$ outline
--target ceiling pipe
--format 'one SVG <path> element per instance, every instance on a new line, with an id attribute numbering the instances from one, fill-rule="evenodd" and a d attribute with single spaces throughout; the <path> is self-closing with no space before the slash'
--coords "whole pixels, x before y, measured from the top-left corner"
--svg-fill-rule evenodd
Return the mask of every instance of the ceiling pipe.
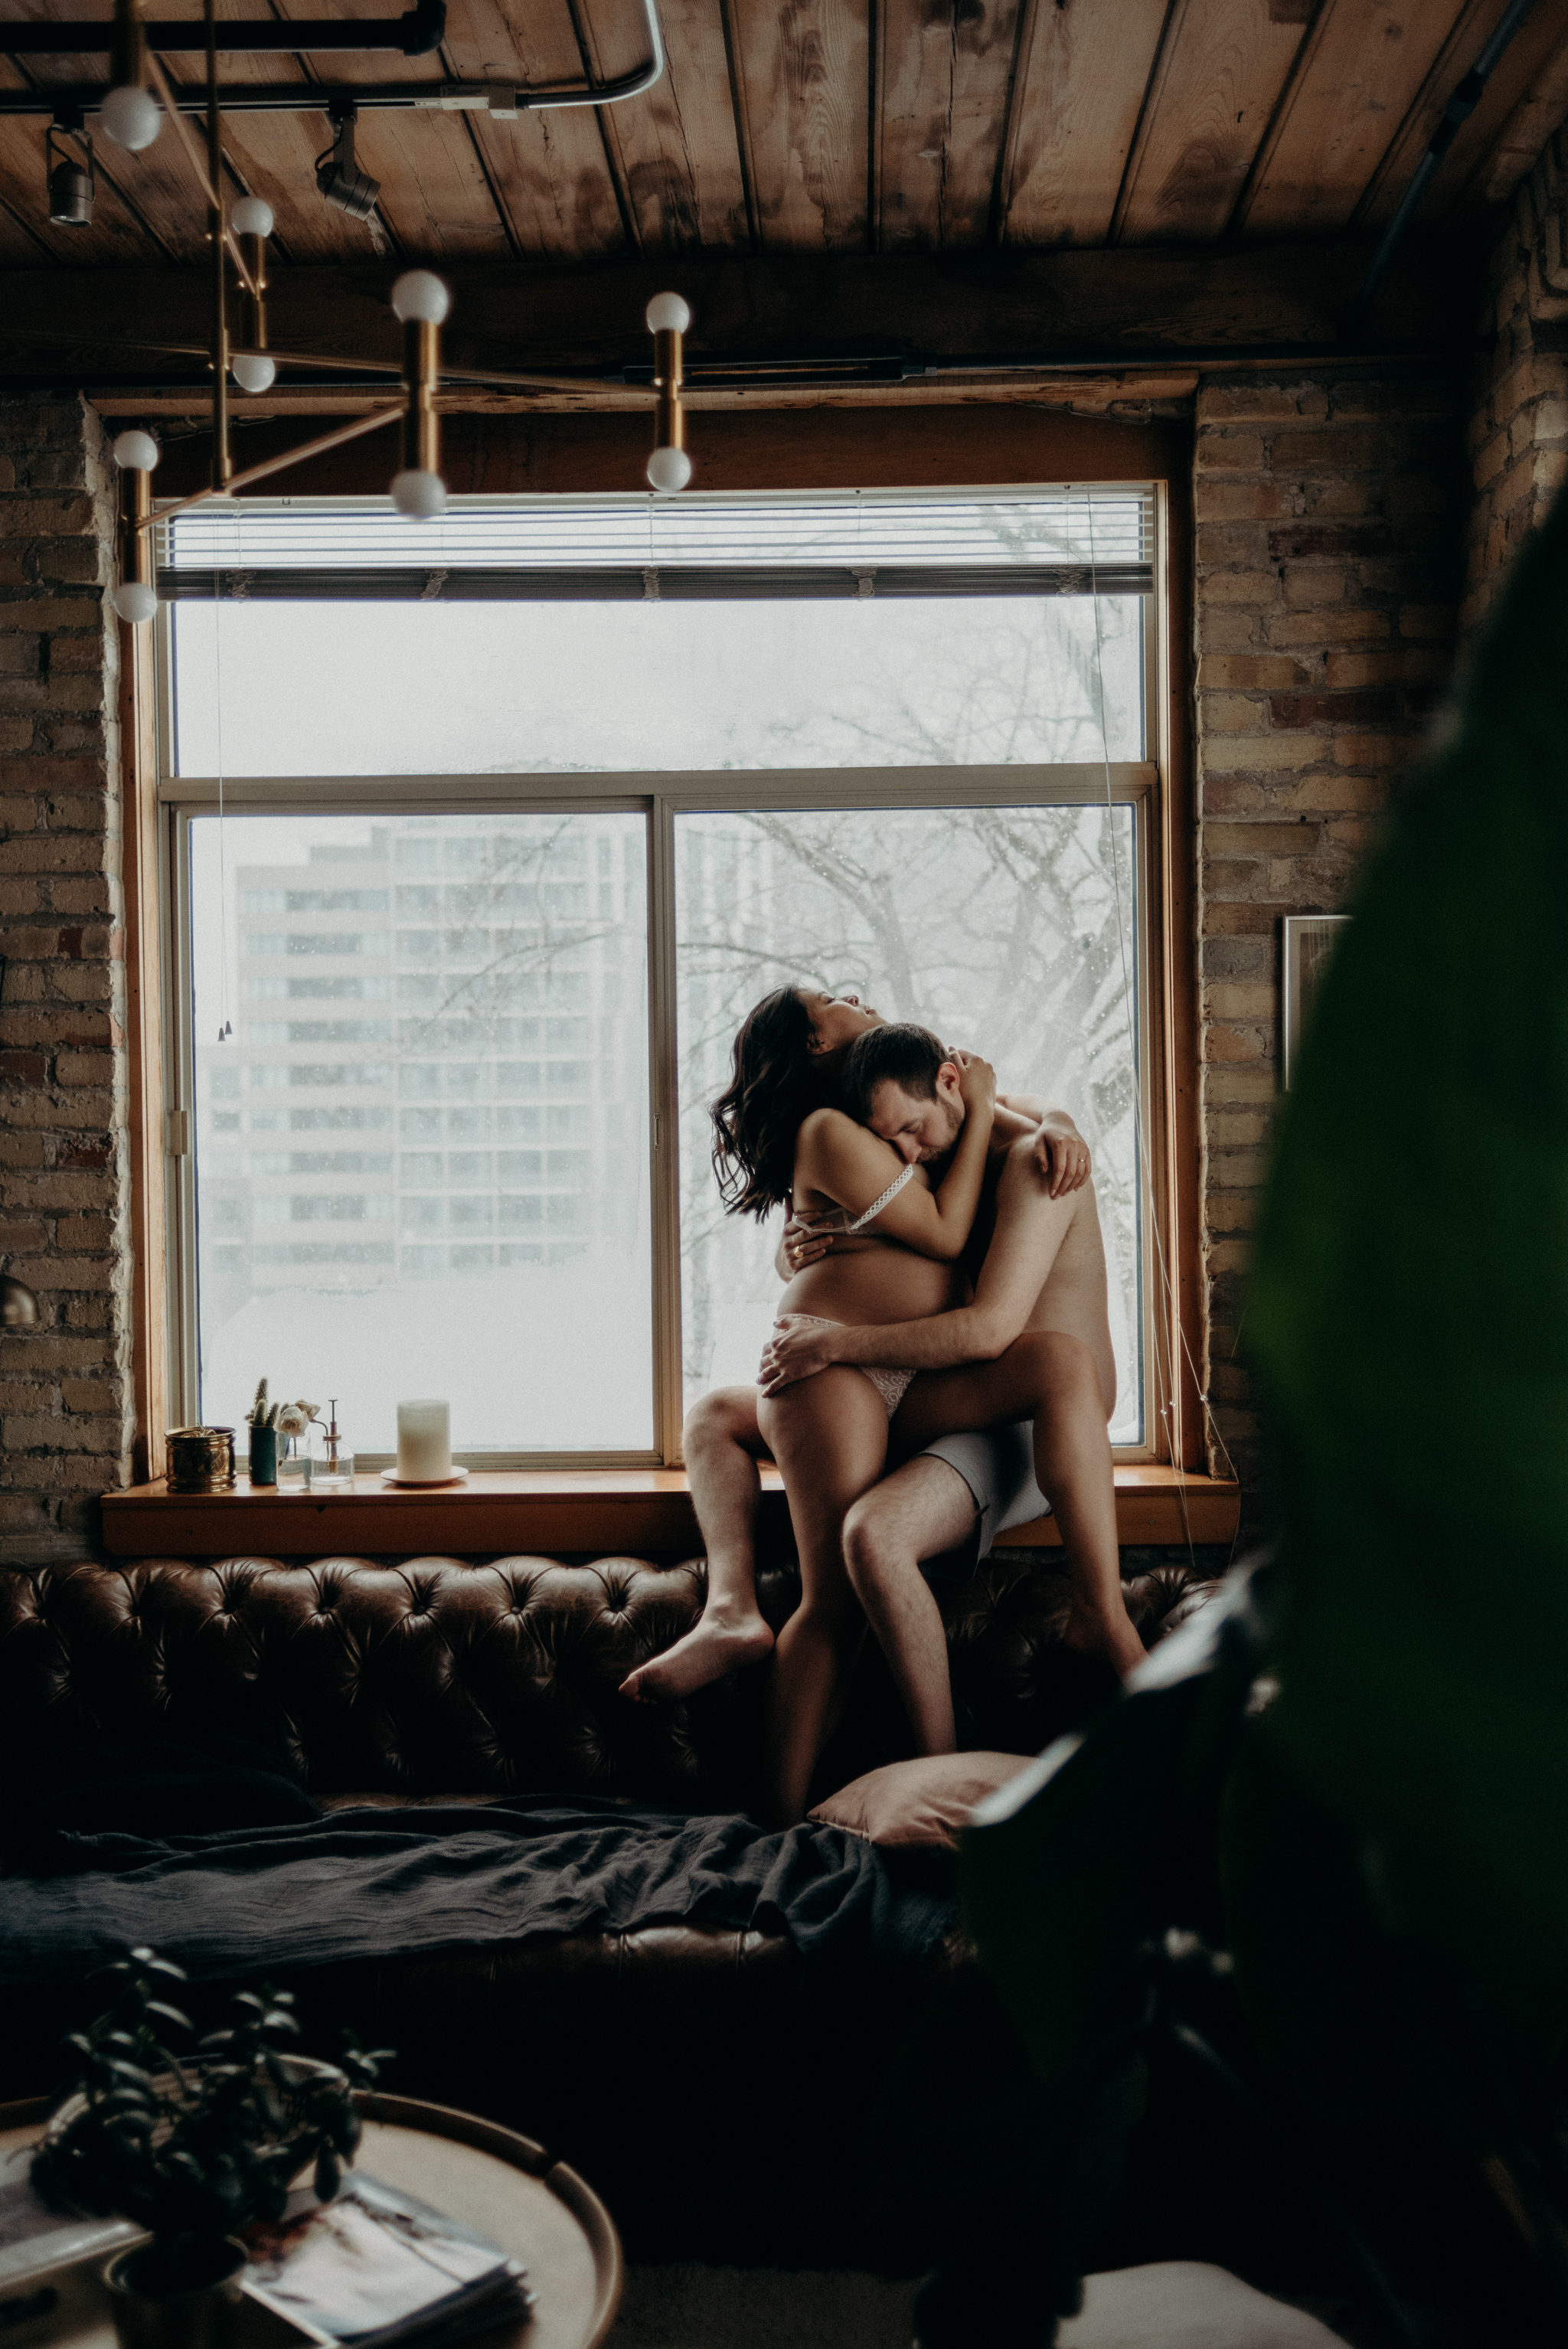
<path id="1" fill-rule="evenodd" d="M 445 35 L 446 0 L 417 0 L 411 11 L 397 18 L 218 19 L 215 44 L 221 51 L 244 53 L 394 49 L 407 57 L 424 56 L 437 49 Z M 0 53 L 11 56 L 104 54 L 110 48 L 115 26 L 108 21 L 31 21 L 0 26 Z M 201 18 L 183 21 L 144 21 L 141 29 L 147 47 L 162 54 L 205 52 L 207 30 Z"/>
<path id="2" fill-rule="evenodd" d="M 525 88 L 494 81 L 332 86 L 316 83 L 221 85 L 216 95 L 220 112 L 232 114 L 265 112 L 331 113 L 334 108 L 352 104 L 361 110 L 487 111 L 499 119 L 562 108 L 610 106 L 640 96 L 661 81 L 666 60 L 656 0 L 642 0 L 649 52 L 644 62 L 617 77 Z M 229 36 L 244 32 L 244 47 L 302 53 L 319 47 L 360 50 L 377 46 L 366 35 L 444 19 L 444 0 L 418 0 L 415 9 L 400 19 L 346 19 L 242 23 L 221 19 L 225 48 L 242 46 Z M 0 55 L 103 51 L 113 26 L 104 23 L 46 26 L 0 25 Z M 110 85 L 101 83 L 0 90 L 0 115 L 53 116 L 61 106 L 76 107 L 85 114 L 98 111 Z M 204 113 L 208 99 L 201 85 L 170 85 L 174 102 L 181 113 Z M 201 24 L 146 26 L 151 48 L 163 47 L 161 34 L 202 33 Z M 324 28 L 334 37 L 321 44 L 304 37 Z M 168 46 L 196 48 L 201 41 L 181 39 Z M 91 36 L 66 42 L 55 36 L 66 33 Z M 436 47 L 443 34 L 439 28 L 427 47 Z M 379 46 L 403 47 L 403 38 Z"/>
<path id="3" fill-rule="evenodd" d="M 1434 134 L 1384 233 L 1357 296 L 1351 321 L 1352 333 L 1359 331 L 1377 290 L 1408 230 L 1432 180 L 1462 125 L 1475 110 L 1490 76 L 1534 5 L 1534 0 L 1512 0 L 1470 68 L 1451 95 Z"/>

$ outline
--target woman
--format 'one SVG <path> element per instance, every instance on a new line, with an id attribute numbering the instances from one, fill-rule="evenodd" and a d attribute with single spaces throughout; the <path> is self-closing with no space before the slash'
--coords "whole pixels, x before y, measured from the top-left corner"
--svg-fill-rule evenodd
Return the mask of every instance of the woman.
<path id="1" fill-rule="evenodd" d="M 692 1630 L 629 1673 L 620 1692 L 634 1702 L 679 1702 L 726 1674 L 766 1660 L 775 1637 L 758 1609 L 755 1575 L 757 1461 L 768 1455 L 759 1427 L 758 1387 L 712 1389 L 688 1413 L 684 1437 L 686 1464 L 709 1569 L 703 1613 Z M 758 1133 L 772 1174 L 768 1195 L 793 1180 L 794 1141 L 810 1112 L 836 1102 L 837 1072 L 851 1045 L 868 1030 L 885 1024 L 881 1014 L 851 994 L 799 988 L 782 990 L 754 1009 L 738 1039 L 732 1083 L 717 1106 L 715 1166 L 728 1195 L 739 1203 L 747 1184 L 721 1135 L 738 1114 Z M 992 1127 L 994 1142 L 1031 1134 L 1053 1195 L 1075 1190 L 1088 1178 L 1089 1154 L 1070 1117 L 1027 1096 L 998 1096 Z M 940 1287 L 931 1281 L 931 1266 L 907 1246 L 892 1247 L 882 1273 L 894 1287 L 894 1310 L 942 1311 L 952 1288 L 965 1289 L 950 1264 L 941 1268 Z M 808 1237 L 791 1222 L 781 1238 L 777 1262 L 781 1280 L 830 1252 L 870 1255 L 859 1236 Z M 837 1293 L 814 1282 L 806 1292 L 825 1319 Z M 872 1218 L 872 1236 L 883 1232 L 885 1218 Z M 918 1288 L 923 1304 L 903 1303 Z M 864 1266 L 853 1277 L 859 1281 L 872 1277 Z"/>
<path id="2" fill-rule="evenodd" d="M 965 1054 L 952 1055 L 965 1116 L 948 1169 L 935 1190 L 925 1173 L 830 1103 L 831 1071 L 851 1043 L 881 1016 L 851 998 L 784 988 L 754 1007 L 735 1040 L 732 1081 L 714 1106 L 714 1164 L 727 1210 L 761 1217 L 791 1199 L 797 1221 L 834 1240 L 831 1253 L 799 1270 L 782 1297 L 780 1311 L 857 1323 L 904 1320 L 942 1312 L 965 1300 L 968 1286 L 958 1266 L 980 1199 L 995 1114 L 995 1077 L 987 1063 Z M 840 1713 L 865 1625 L 842 1563 L 844 1513 L 885 1472 L 889 1422 L 913 1373 L 836 1367 L 758 1403 L 758 1426 L 783 1475 L 801 1568 L 802 1600 L 778 1639 L 769 1696 L 769 1797 L 782 1820 L 802 1816 L 811 1768 Z"/>

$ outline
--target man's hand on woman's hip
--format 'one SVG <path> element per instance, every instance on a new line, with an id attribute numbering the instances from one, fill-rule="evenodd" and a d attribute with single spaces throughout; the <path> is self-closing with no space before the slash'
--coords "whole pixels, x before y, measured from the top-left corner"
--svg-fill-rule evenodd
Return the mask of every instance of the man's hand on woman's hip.
<path id="1" fill-rule="evenodd" d="M 824 1326 L 806 1317 L 785 1314 L 777 1320 L 763 1355 L 758 1384 L 764 1397 L 773 1395 L 785 1387 L 829 1367 L 839 1359 L 834 1341 L 841 1335 L 838 1324 Z"/>

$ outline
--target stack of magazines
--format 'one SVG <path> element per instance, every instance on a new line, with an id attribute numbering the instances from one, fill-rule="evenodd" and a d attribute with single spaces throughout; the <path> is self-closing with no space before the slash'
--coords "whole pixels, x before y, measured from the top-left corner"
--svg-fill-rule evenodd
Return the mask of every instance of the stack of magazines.
<path id="1" fill-rule="evenodd" d="M 493 2244 L 411 2196 L 356 2171 L 350 2174 L 335 2199 L 322 2204 L 308 2190 L 295 2193 L 277 2223 L 253 2227 L 244 2238 L 250 2255 L 242 2281 L 245 2293 L 328 2349 L 381 2349 L 381 2344 L 407 2344 L 413 2349 L 443 2349 L 480 2333 L 526 2321 L 534 2304 L 521 2265 Z"/>
<path id="2" fill-rule="evenodd" d="M 106 2256 L 145 2240 L 145 2230 L 123 2219 L 60 2213 L 44 2201 L 31 2183 L 28 2168 L 34 2147 L 25 2144 L 0 2157 L 0 2331 L 21 2320 L 9 2313 L 13 2296 L 26 2292 L 37 2280 L 96 2256 Z"/>

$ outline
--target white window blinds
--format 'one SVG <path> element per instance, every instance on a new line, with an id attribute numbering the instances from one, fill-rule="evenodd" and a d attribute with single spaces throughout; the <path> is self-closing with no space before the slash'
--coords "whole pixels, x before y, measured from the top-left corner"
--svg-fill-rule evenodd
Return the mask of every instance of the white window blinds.
<path id="1" fill-rule="evenodd" d="M 159 591 L 166 598 L 389 600 L 643 600 L 887 596 L 1142 595 L 1152 590 L 1153 490 L 1146 484 L 912 493 L 893 491 L 731 495 L 457 498 L 439 522 L 410 523 L 377 500 L 212 502 L 181 514 L 159 531 Z"/>

